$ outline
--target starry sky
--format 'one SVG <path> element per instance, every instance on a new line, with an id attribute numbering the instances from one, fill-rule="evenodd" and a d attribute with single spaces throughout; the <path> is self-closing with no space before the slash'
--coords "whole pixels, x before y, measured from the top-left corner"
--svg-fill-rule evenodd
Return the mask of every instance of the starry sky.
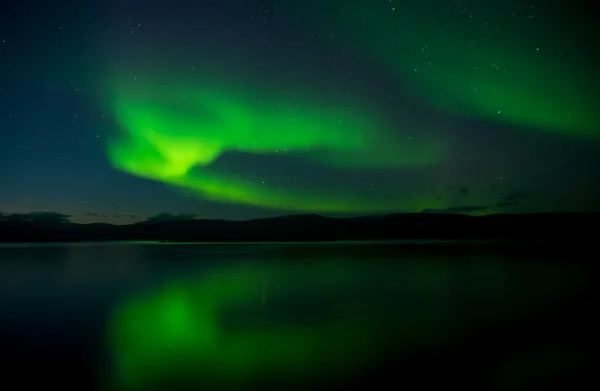
<path id="1" fill-rule="evenodd" d="M 137 0 L 43 1 L 4 1 L 0 7 L 0 213 L 52 212 L 76 222 L 132 223 L 150 218 L 220 218 L 237 220 L 300 213 L 342 216 L 398 212 L 515 213 L 566 211 L 600 211 L 600 87 L 598 41 L 599 14 L 583 2 L 500 0 L 197 0 Z"/>

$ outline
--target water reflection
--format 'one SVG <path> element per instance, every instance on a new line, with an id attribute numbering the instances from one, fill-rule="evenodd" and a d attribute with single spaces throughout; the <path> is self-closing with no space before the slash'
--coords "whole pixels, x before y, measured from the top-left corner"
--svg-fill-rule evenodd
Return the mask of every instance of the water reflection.
<path id="1" fill-rule="evenodd" d="M 64 247 L 65 254 L 63 256 L 65 264 L 64 275 L 70 283 L 83 284 L 87 284 L 99 281 L 127 278 L 143 277 L 148 271 L 147 265 L 142 257 L 143 253 L 136 247 L 131 245 L 127 246 L 121 246 L 118 251 L 114 251 L 114 247 L 105 245 L 88 246 L 74 246 Z"/>
<path id="2" fill-rule="evenodd" d="M 144 389 L 181 384 L 222 388 L 245 389 L 252 385 L 280 382 L 299 384 L 327 384 L 362 376 L 381 367 L 382 359 L 411 360 L 425 352 L 441 352 L 466 343 L 477 344 L 485 334 L 490 348 L 496 343 L 493 336 L 504 330 L 513 332 L 554 313 L 580 283 L 579 273 L 555 263 L 487 257 L 474 259 L 416 259 L 397 262 L 348 259 L 315 262 L 251 261 L 214 268 L 209 271 L 170 279 L 163 284 L 133 295 L 116 306 L 108 329 L 108 346 L 112 356 L 113 371 L 108 380 L 109 386 L 121 389 Z"/>

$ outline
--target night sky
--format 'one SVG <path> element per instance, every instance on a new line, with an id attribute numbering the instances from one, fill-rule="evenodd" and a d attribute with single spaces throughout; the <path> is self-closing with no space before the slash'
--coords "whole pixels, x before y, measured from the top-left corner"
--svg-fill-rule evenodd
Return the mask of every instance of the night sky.
<path id="1" fill-rule="evenodd" d="M 565 211 L 600 211 L 600 98 L 598 13 L 576 2 L 505 0 L 197 0 L 97 0 L 8 1 L 0 5 L 0 211 L 4 213 L 54 212 L 69 215 L 72 222 L 132 223 L 165 213 L 182 217 L 244 219 L 299 213 L 340 216 L 394 212 L 519 213 Z"/>

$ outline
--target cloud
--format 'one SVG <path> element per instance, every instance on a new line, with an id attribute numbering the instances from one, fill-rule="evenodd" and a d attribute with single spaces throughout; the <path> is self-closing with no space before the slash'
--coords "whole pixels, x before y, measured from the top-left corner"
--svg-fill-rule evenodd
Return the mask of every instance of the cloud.
<path id="1" fill-rule="evenodd" d="M 439 191 L 433 190 L 434 194 L 439 194 L 445 197 L 458 197 L 467 198 L 471 192 L 469 186 L 459 185 L 455 186 L 449 185 L 445 185 Z"/>
<path id="2" fill-rule="evenodd" d="M 420 212 L 422 213 L 455 213 L 455 214 L 479 212 L 484 211 L 489 209 L 489 206 L 473 205 L 468 205 L 464 206 L 458 206 L 450 207 L 443 209 L 425 209 Z"/>
<path id="3" fill-rule="evenodd" d="M 175 221 L 188 220 L 192 220 L 196 218 L 196 214 L 176 214 L 164 213 L 160 213 L 160 214 L 150 217 L 145 221 L 152 222 Z"/>
<path id="4" fill-rule="evenodd" d="M 29 213 L 20 213 L 4 214 L 0 214 L 0 220 L 5 221 L 18 221 L 35 222 L 66 223 L 70 223 L 70 215 L 60 213 L 52 212 L 31 212 Z"/>
<path id="5" fill-rule="evenodd" d="M 112 215 L 116 218 L 129 218 L 133 219 L 135 218 L 139 218 L 142 216 L 139 214 L 135 213 L 123 212 L 125 213 L 116 214 Z"/>
<path id="6" fill-rule="evenodd" d="M 519 204 L 519 202 L 515 201 L 499 201 L 496 205 L 496 207 L 501 208 L 509 207 L 511 206 L 515 206 Z"/>
<path id="7" fill-rule="evenodd" d="M 476 205 L 454 206 L 443 209 L 426 209 L 422 210 L 422 213 L 443 213 L 466 214 L 478 212 L 481 212 L 495 208 L 505 208 L 518 205 L 522 200 L 527 198 L 528 194 L 518 191 L 512 191 L 500 197 L 495 204 L 486 206 L 484 205 Z M 461 196 L 466 197 L 469 195 L 469 188 L 465 186 L 456 188 L 451 186 L 445 186 L 445 191 L 452 192 L 458 191 Z"/>
<path id="8" fill-rule="evenodd" d="M 128 212 L 117 213 L 111 214 L 104 214 L 98 213 L 88 212 L 84 214 L 87 216 L 101 218 L 127 218 L 131 219 L 140 218 L 142 217 L 142 215 L 138 213 Z"/>
<path id="9" fill-rule="evenodd" d="M 512 192 L 500 198 L 496 204 L 497 205 L 495 206 L 500 208 L 518 205 L 522 200 L 528 197 L 528 195 L 522 192 Z"/>

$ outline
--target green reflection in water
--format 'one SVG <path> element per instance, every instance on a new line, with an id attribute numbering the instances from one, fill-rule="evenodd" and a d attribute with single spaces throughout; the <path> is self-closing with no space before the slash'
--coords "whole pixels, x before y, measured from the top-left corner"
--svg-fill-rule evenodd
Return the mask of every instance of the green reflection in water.
<path id="1" fill-rule="evenodd" d="M 565 274 L 544 265 L 543 270 L 521 264 L 516 269 L 498 261 L 448 262 L 428 260 L 378 263 L 348 262 L 309 262 L 289 264 L 224 267 L 200 275 L 170 281 L 163 286 L 128 299 L 116 309 L 109 331 L 109 342 L 115 361 L 112 381 L 120 389 L 147 389 L 151 385 L 180 381 L 237 389 L 269 379 L 296 379 L 320 381 L 326 367 L 328 381 L 351 372 L 357 373 L 375 363 L 377 358 L 392 350 L 408 353 L 417 349 L 442 346 L 451 343 L 476 323 L 495 322 L 530 315 L 532 306 L 540 309 L 565 287 Z"/>

